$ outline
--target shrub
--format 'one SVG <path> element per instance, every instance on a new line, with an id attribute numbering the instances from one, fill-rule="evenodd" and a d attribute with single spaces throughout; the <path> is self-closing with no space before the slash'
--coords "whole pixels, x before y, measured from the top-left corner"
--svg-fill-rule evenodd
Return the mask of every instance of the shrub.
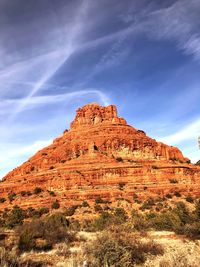
<path id="1" fill-rule="evenodd" d="M 127 236 L 127 233 L 115 234 L 106 232 L 101 235 L 90 245 L 85 248 L 85 253 L 88 259 L 90 259 L 89 266 L 94 267 L 110 266 L 121 267 L 131 267 L 136 264 L 140 264 L 144 263 L 148 254 L 158 255 L 159 254 L 163 254 L 163 250 L 161 246 L 159 246 L 154 243 L 150 243 L 142 244 L 139 240 L 132 236 Z"/>
<path id="2" fill-rule="evenodd" d="M 102 212 L 100 216 L 95 220 L 94 221 L 92 225 L 92 230 L 97 231 L 101 231 L 107 228 L 113 221 L 113 216 L 107 212 Z"/>
<path id="3" fill-rule="evenodd" d="M 89 207 L 89 205 L 87 201 L 83 201 L 82 203 L 82 207 Z"/>
<path id="4" fill-rule="evenodd" d="M 138 196 L 135 192 L 133 195 L 133 200 L 139 199 L 138 198 Z"/>
<path id="5" fill-rule="evenodd" d="M 153 205 L 154 207 L 155 203 L 155 202 L 153 198 L 150 198 L 146 200 L 141 207 L 141 210 L 150 209 L 152 208 Z"/>
<path id="6" fill-rule="evenodd" d="M 159 267 L 199 267 L 200 265 L 200 258 L 195 255 L 196 254 L 191 253 L 189 257 L 188 258 L 188 254 L 183 251 L 182 251 L 179 249 L 178 248 L 175 252 L 170 254 L 166 257 L 163 257 L 160 262 Z"/>
<path id="7" fill-rule="evenodd" d="M 188 237 L 195 239 L 200 239 L 200 222 L 195 222 L 191 224 L 187 224 L 184 226 L 182 234 L 184 234 Z"/>
<path id="8" fill-rule="evenodd" d="M 12 192 L 11 192 L 8 194 L 8 198 L 11 203 L 16 197 L 16 193 Z"/>
<path id="9" fill-rule="evenodd" d="M 32 195 L 30 191 L 22 191 L 20 192 L 21 196 L 28 196 Z"/>
<path id="10" fill-rule="evenodd" d="M 118 187 L 119 185 L 119 190 L 123 190 L 126 184 L 125 182 L 119 182 Z"/>
<path id="11" fill-rule="evenodd" d="M 39 194 L 43 191 L 40 187 L 36 187 L 33 192 L 35 194 Z"/>
<path id="12" fill-rule="evenodd" d="M 157 230 L 166 230 L 173 231 L 181 226 L 181 221 L 179 217 L 176 213 L 171 211 L 167 211 L 160 214 L 156 214 L 153 218 L 149 220 L 150 227 L 151 227 Z"/>
<path id="13" fill-rule="evenodd" d="M 171 178 L 173 179 L 169 179 L 170 183 L 174 183 L 172 184 L 178 183 L 178 180 L 176 179 Z"/>
<path id="14" fill-rule="evenodd" d="M 166 198 L 171 199 L 173 197 L 172 194 L 168 193 L 167 195 L 166 193 Z"/>
<path id="15" fill-rule="evenodd" d="M 152 169 L 158 169 L 158 166 L 154 165 L 152 165 Z"/>
<path id="16" fill-rule="evenodd" d="M 49 208 L 45 207 L 43 207 L 39 209 L 38 212 L 41 217 L 44 213 L 45 214 L 49 213 Z"/>
<path id="17" fill-rule="evenodd" d="M 60 205 L 57 199 L 52 203 L 51 208 L 54 209 L 59 209 L 60 207 Z"/>
<path id="18" fill-rule="evenodd" d="M 7 200 L 5 198 L 1 197 L 0 199 L 0 203 L 3 203 Z"/>
<path id="19" fill-rule="evenodd" d="M 181 193 L 177 191 L 175 191 L 174 194 L 176 197 L 181 197 Z"/>
<path id="20" fill-rule="evenodd" d="M 21 196 L 26 196 L 26 191 L 22 191 L 20 192 Z"/>
<path id="21" fill-rule="evenodd" d="M 5 226 L 9 228 L 12 228 L 23 223 L 24 217 L 25 217 L 24 212 L 20 207 L 16 206 L 13 209 L 8 215 L 5 221 Z"/>
<path id="22" fill-rule="evenodd" d="M 98 204 L 95 204 L 94 207 L 95 212 L 99 212 L 98 213 L 104 212 L 103 211 L 102 207 Z"/>
<path id="23" fill-rule="evenodd" d="M 28 207 L 28 209 L 26 211 L 26 216 L 27 218 L 32 217 L 34 217 L 35 213 L 35 209 L 32 207 Z"/>
<path id="24" fill-rule="evenodd" d="M 198 219 L 200 220 L 200 200 L 197 200 L 195 204 L 195 213 Z"/>
<path id="25" fill-rule="evenodd" d="M 50 169 L 51 170 L 55 168 L 54 166 L 50 166 L 49 170 Z"/>
<path id="26" fill-rule="evenodd" d="M 97 204 L 104 203 L 104 201 L 99 195 L 95 200 L 96 205 Z"/>
<path id="27" fill-rule="evenodd" d="M 65 215 L 68 216 L 73 216 L 75 212 L 78 207 L 78 205 L 73 205 L 69 207 L 68 207 L 65 212 Z"/>
<path id="28" fill-rule="evenodd" d="M 19 258 L 15 254 L 11 252 L 6 250 L 5 248 L 1 247 L 0 248 L 0 266 L 5 267 L 19 267 L 21 266 Z"/>
<path id="29" fill-rule="evenodd" d="M 176 205 L 176 209 L 175 207 L 174 212 L 178 215 L 180 219 L 183 224 L 189 223 L 191 220 L 191 216 L 188 210 L 183 202 L 178 202 Z"/>
<path id="30" fill-rule="evenodd" d="M 185 199 L 187 202 L 192 203 L 194 202 L 194 200 L 192 196 L 187 196 Z"/>
<path id="31" fill-rule="evenodd" d="M 30 169 L 30 171 L 34 171 L 35 169 L 35 167 L 33 165 Z"/>
<path id="32" fill-rule="evenodd" d="M 56 196 L 55 192 L 53 191 L 48 191 L 50 196 L 54 196 L 52 197 Z"/>
<path id="33" fill-rule="evenodd" d="M 132 216 L 134 229 L 140 231 L 144 230 L 148 230 L 149 226 L 149 222 L 144 214 L 138 213 L 138 211 L 134 210 L 132 210 Z"/>
<path id="34" fill-rule="evenodd" d="M 120 224 L 125 222 L 128 218 L 126 211 L 122 208 L 116 208 L 114 214 L 114 219 L 115 223 Z"/>
<path id="35" fill-rule="evenodd" d="M 116 160 L 119 162 L 123 162 L 123 159 L 121 157 L 117 157 Z"/>
<path id="36" fill-rule="evenodd" d="M 81 225 L 79 221 L 80 220 L 71 220 L 69 223 L 69 229 L 73 231 L 81 231 L 82 227 L 81 229 Z"/>
<path id="37" fill-rule="evenodd" d="M 67 243 L 73 242 L 75 239 L 75 234 L 69 233 L 67 227 L 70 224 L 62 214 L 55 214 L 46 218 L 34 220 L 31 222 L 25 224 L 18 228 L 17 232 L 19 236 L 18 246 L 21 252 L 25 251 L 29 251 L 33 249 L 38 250 L 47 250 L 51 249 L 54 244 L 64 241 Z"/>

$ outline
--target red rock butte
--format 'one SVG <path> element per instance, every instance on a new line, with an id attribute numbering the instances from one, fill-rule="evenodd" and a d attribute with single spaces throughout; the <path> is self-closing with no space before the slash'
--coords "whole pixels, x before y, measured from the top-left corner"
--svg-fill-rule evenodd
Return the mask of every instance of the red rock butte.
<path id="1" fill-rule="evenodd" d="M 138 130 L 127 124 L 126 120 L 118 116 L 116 107 L 113 105 L 103 107 L 96 103 L 92 103 L 82 107 L 77 110 L 75 119 L 71 124 L 70 130 L 65 130 L 62 136 L 55 139 L 51 145 L 39 151 L 26 162 L 6 175 L 0 185 L 0 196 L 6 198 L 11 193 L 17 194 L 12 202 L 6 201 L 0 204 L 0 210 L 17 205 L 26 208 L 30 206 L 36 208 L 45 206 L 50 207 L 55 199 L 49 192 L 54 192 L 62 207 L 72 204 L 80 204 L 83 200 L 94 201 L 98 195 L 107 200 L 114 202 L 120 198 L 124 198 L 132 200 L 135 193 L 142 198 L 149 196 L 164 196 L 168 193 L 178 191 L 184 195 L 200 196 L 200 167 L 190 164 L 188 159 L 184 157 L 178 148 L 166 145 L 147 136 L 144 131 Z M 21 191 L 28 191 L 32 192 L 37 186 L 43 189 L 42 194 L 33 194 L 29 196 L 21 196 Z"/>

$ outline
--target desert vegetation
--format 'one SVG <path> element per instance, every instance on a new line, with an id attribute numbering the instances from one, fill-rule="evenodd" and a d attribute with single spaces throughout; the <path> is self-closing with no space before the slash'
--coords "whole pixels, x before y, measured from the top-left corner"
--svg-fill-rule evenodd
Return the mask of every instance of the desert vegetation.
<path id="1" fill-rule="evenodd" d="M 24 209 L 14 205 L 12 209 L 5 209 L 0 216 L 0 223 L 1 231 L 0 235 L 1 259 L 0 266 L 47 266 L 47 260 L 40 259 L 34 260 L 35 255 L 48 255 L 51 250 L 52 257 L 48 256 L 53 265 L 60 261 L 69 262 L 73 258 L 78 266 L 86 262 L 88 266 L 114 266 L 119 267 L 126 266 L 128 267 L 147 264 L 149 260 L 159 258 L 159 267 L 172 266 L 176 266 L 174 258 L 164 258 L 166 246 L 157 240 L 154 240 L 149 233 L 161 233 L 165 231 L 172 233 L 180 240 L 184 239 L 195 244 L 194 240 L 200 240 L 200 200 L 196 200 L 190 195 L 184 196 L 176 190 L 162 197 L 148 197 L 143 201 L 138 194 L 134 194 L 131 202 L 129 199 L 119 198 L 113 203 L 99 196 L 92 203 L 85 200 L 80 204 L 60 207 L 59 201 L 52 196 L 54 201 L 50 207 L 43 207 L 36 209 L 31 207 Z M 198 265 L 197 260 L 193 259 L 193 265 L 181 254 L 177 251 L 176 258 L 180 258 L 186 267 Z M 7 240 L 11 232 L 15 239 L 11 242 Z M 38 188 L 34 194 L 40 194 L 42 193 Z M 73 254 L 74 249 L 80 251 Z M 25 193 L 21 193 L 22 198 Z"/>

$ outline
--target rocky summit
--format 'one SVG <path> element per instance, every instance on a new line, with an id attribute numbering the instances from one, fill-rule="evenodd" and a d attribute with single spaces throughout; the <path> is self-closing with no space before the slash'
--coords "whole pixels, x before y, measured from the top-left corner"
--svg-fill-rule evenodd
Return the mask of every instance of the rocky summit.
<path id="1" fill-rule="evenodd" d="M 117 110 L 114 105 L 103 107 L 96 103 L 92 103 L 82 107 L 77 110 L 75 119 L 71 124 L 70 129 L 64 131 L 63 135 L 55 139 L 51 145 L 39 151 L 26 162 L 6 175 L 0 184 L 0 195 L 1 197 L 0 210 L 17 205 L 23 208 L 32 207 L 36 208 L 43 207 L 50 207 L 55 200 L 55 196 L 62 207 L 73 204 L 80 204 L 83 200 L 93 201 L 98 197 L 114 202 L 120 198 L 124 198 L 128 200 L 132 200 L 135 193 L 141 198 L 158 195 L 163 196 L 178 190 L 183 195 L 189 195 L 200 196 L 200 167 L 192 164 L 186 159 L 178 148 L 166 145 L 147 136 L 144 131 L 136 129 L 127 124 L 126 120 L 118 116 Z M 37 190 L 42 192 L 37 195 Z"/>

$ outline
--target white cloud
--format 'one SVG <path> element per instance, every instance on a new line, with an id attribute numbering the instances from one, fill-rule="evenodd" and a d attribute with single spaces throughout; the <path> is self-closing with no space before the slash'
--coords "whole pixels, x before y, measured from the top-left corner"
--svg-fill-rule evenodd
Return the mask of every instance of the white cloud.
<path id="1" fill-rule="evenodd" d="M 54 104 L 60 102 L 65 102 L 66 105 L 68 101 L 72 101 L 75 97 L 77 99 L 81 99 L 84 97 L 90 97 L 92 96 L 96 98 L 104 105 L 109 105 L 110 101 L 108 96 L 100 90 L 89 88 L 89 89 L 74 91 L 69 93 L 53 95 L 33 96 L 29 99 L 28 103 L 26 103 L 27 99 L 28 98 L 10 99 L 5 99 L 0 102 L 0 115 L 3 115 L 12 113 L 12 111 L 13 107 L 22 106 L 24 106 L 24 110 L 37 108 L 37 107 L 41 105 Z M 25 103 L 26 105 L 23 104 Z"/>
<path id="2" fill-rule="evenodd" d="M 39 140 L 37 141 L 36 141 L 31 144 L 29 144 L 21 146 L 18 144 L 6 144 L 6 146 L 1 148 L 0 163 L 0 178 L 4 176 L 10 170 L 11 166 L 18 165 L 22 163 L 23 163 L 24 159 L 27 158 L 35 153 L 39 150 L 52 143 L 52 140 Z"/>
<path id="3" fill-rule="evenodd" d="M 196 59 L 200 60 L 200 51 L 199 22 L 200 2 L 197 0 L 193 0 L 189 1 L 185 0 L 179 0 L 174 2 L 171 6 L 157 10 L 151 12 L 142 26 L 144 31 L 149 37 L 154 38 L 168 40 L 175 42 L 178 48 L 182 50 L 186 54 L 192 55 Z"/>
<path id="4" fill-rule="evenodd" d="M 196 139 L 198 143 L 198 136 L 200 136 L 200 119 L 198 119 L 196 120 L 190 124 L 181 129 L 181 130 L 174 133 L 170 135 L 166 136 L 162 138 L 160 138 L 160 140 L 169 144 L 177 145 L 178 144 L 182 142 L 194 139 Z"/>
<path id="5" fill-rule="evenodd" d="M 198 138 L 200 135 L 200 119 L 198 119 L 176 132 L 167 136 L 161 138 L 157 138 L 161 141 L 168 144 L 168 145 L 172 145 L 181 147 L 181 149 L 184 155 L 191 159 L 192 162 L 195 163 L 200 159 L 200 151 L 198 145 Z"/>

